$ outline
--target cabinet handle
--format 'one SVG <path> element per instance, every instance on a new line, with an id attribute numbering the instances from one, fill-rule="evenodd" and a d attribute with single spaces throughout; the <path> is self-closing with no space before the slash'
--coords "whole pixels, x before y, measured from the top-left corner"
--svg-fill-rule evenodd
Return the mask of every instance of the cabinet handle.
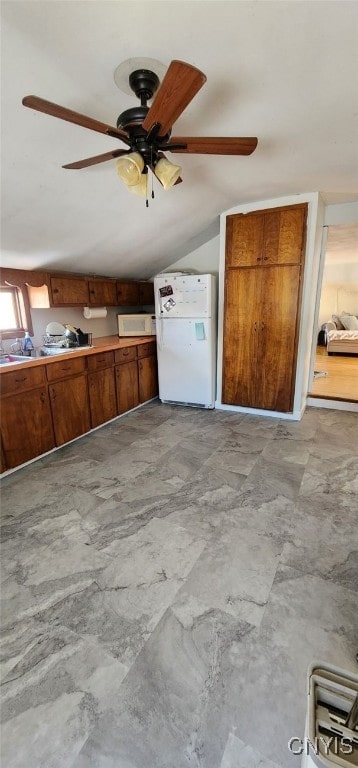
<path id="1" fill-rule="evenodd" d="M 263 257 L 257 257 L 257 262 L 260 262 L 262 258 Z"/>
<path id="2" fill-rule="evenodd" d="M 27 377 L 22 377 L 24 378 L 17 378 L 15 379 L 16 383 L 22 383 L 27 381 Z"/>
<path id="3" fill-rule="evenodd" d="M 71 366 L 69 365 L 65 366 L 62 366 L 62 370 L 64 371 L 71 370 Z"/>
<path id="4" fill-rule="evenodd" d="M 268 259 L 268 257 L 266 256 L 262 259 L 265 261 L 269 260 Z"/>
<path id="5" fill-rule="evenodd" d="M 54 288 L 53 291 L 53 293 L 59 293 L 59 289 L 58 288 Z"/>
<path id="6" fill-rule="evenodd" d="M 43 392 L 41 392 L 40 399 L 42 404 L 46 403 L 45 402 L 45 393 Z"/>

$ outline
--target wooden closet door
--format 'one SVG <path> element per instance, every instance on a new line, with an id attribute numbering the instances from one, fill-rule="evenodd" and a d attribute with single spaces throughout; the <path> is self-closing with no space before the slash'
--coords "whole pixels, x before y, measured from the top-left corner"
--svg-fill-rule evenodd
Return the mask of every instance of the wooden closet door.
<path id="1" fill-rule="evenodd" d="M 300 266 L 276 266 L 259 270 L 262 274 L 261 295 L 261 308 L 258 335 L 259 342 L 258 349 L 257 372 L 257 388 L 256 407 L 264 409 L 286 412 L 292 411 L 293 401 L 293 391 L 296 368 L 295 364 L 297 339 L 296 334 L 300 289 Z"/>
<path id="2" fill-rule="evenodd" d="M 261 270 L 251 268 L 226 270 L 224 327 L 223 342 L 223 373 L 222 402 L 226 404 L 238 405 L 255 407 L 256 399 L 256 371 L 258 326 L 257 322 L 261 315 L 260 303 L 261 299 Z"/>

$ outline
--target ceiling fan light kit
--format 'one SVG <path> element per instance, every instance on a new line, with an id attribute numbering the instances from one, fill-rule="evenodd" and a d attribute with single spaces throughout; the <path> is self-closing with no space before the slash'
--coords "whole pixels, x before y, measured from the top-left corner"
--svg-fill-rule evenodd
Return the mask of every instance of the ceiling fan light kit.
<path id="1" fill-rule="evenodd" d="M 185 62 L 173 60 L 163 76 L 163 64 L 154 61 L 158 73 L 137 63 L 153 62 L 148 59 L 130 59 L 118 66 L 114 75 L 116 84 L 128 93 L 132 91 L 140 100 L 140 104 L 121 113 L 114 127 L 56 104 L 34 96 L 25 96 L 22 101 L 24 106 L 118 139 L 128 147 L 64 165 L 65 169 L 81 169 L 116 158 L 116 166 L 118 174 L 129 190 L 142 196 L 147 194 L 148 169 L 152 170 L 166 191 L 180 182 L 181 168 L 168 160 L 163 152 L 199 154 L 251 155 L 257 145 L 257 137 L 171 137 L 172 126 L 205 83 L 207 78 L 199 69 Z M 152 103 L 149 108 L 146 103 L 152 99 Z M 127 79 L 128 85 L 122 87 Z"/>
<path id="2" fill-rule="evenodd" d="M 116 163 L 117 172 L 123 182 L 128 186 L 133 186 L 138 184 L 144 168 L 144 160 L 142 156 L 139 152 L 133 152 L 119 158 Z"/>

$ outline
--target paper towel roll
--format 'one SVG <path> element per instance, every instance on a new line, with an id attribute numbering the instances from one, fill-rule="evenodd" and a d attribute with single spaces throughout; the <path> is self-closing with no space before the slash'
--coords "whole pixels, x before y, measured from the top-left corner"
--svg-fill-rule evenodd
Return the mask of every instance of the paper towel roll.
<path id="1" fill-rule="evenodd" d="M 84 307 L 83 311 L 83 315 L 85 319 L 98 319 L 107 317 L 107 307 L 95 308 Z"/>

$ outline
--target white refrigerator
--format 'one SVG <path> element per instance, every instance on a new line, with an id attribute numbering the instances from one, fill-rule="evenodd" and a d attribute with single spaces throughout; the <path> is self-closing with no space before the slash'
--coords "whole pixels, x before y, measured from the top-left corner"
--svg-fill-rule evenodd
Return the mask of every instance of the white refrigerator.
<path id="1" fill-rule="evenodd" d="M 159 399 L 165 403 L 173 403 L 214 409 L 216 378 L 216 287 L 215 278 L 212 274 L 192 275 L 181 273 L 164 273 L 154 278 L 158 366 L 159 386 Z"/>

